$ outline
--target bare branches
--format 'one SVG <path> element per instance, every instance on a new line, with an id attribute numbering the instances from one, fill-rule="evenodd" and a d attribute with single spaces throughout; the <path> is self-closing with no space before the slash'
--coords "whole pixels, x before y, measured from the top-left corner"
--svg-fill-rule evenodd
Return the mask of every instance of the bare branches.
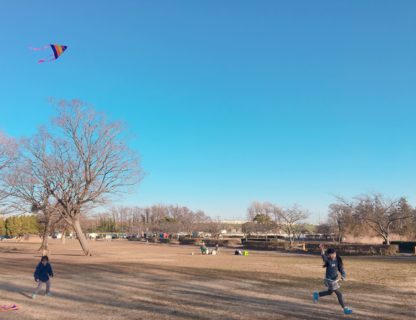
<path id="1" fill-rule="evenodd" d="M 0 133 L 0 179 L 4 175 L 6 170 L 14 163 L 18 154 L 18 147 L 16 142 L 12 139 L 8 137 L 1 132 Z M 5 189 L 5 187 L 1 180 L 0 185 L 0 204 L 5 200 L 8 195 Z"/>
<path id="2" fill-rule="evenodd" d="M 53 121 L 53 125 L 48 128 L 41 128 L 38 134 L 31 139 L 24 141 L 22 151 L 17 161 L 10 161 L 13 155 L 10 148 L 5 147 L 11 143 L 4 137 L 0 135 L 0 168 L 7 168 L 6 173 L 2 174 L 2 180 L 5 186 L 5 193 L 9 198 L 9 204 L 26 212 L 30 210 L 42 213 L 44 222 L 48 227 L 58 221 L 64 221 L 76 230 L 80 243 L 86 254 L 90 254 L 80 223 L 80 216 L 82 211 L 95 206 L 103 204 L 116 194 L 126 191 L 140 181 L 141 174 L 138 155 L 127 147 L 123 126 L 119 123 L 108 121 L 104 115 L 95 111 L 90 107 L 78 100 L 58 102 L 58 114 Z"/>
<path id="3" fill-rule="evenodd" d="M 293 245 L 294 240 L 297 232 L 299 223 L 300 223 L 309 217 L 309 213 L 305 210 L 301 209 L 299 206 L 295 205 L 294 206 L 285 210 L 279 210 L 278 215 L 282 229 L 288 234 L 291 245 Z"/>
<path id="4" fill-rule="evenodd" d="M 48 136 L 47 151 L 48 149 L 47 165 L 50 175 L 51 182 L 49 191 L 62 210 L 62 214 L 65 220 L 73 226 L 76 231 L 82 247 L 86 255 L 90 254 L 86 240 L 81 228 L 80 221 L 81 212 L 87 207 L 91 207 L 105 203 L 108 199 L 136 184 L 140 181 L 141 174 L 138 155 L 127 146 L 123 128 L 119 122 L 108 122 L 104 114 L 99 113 L 80 101 L 74 100 L 69 102 L 60 100 L 58 116 L 53 120 L 55 126 Z"/>
<path id="5" fill-rule="evenodd" d="M 387 245 L 390 243 L 390 236 L 394 229 L 403 221 L 412 218 L 414 214 L 412 209 L 405 198 L 393 200 L 388 199 L 379 194 L 365 195 L 356 197 L 353 201 L 348 202 L 339 198 L 338 203 L 330 205 L 330 216 L 335 220 L 338 225 L 340 234 L 344 233 L 347 224 L 353 227 L 354 222 L 366 226 L 375 232 L 379 236 L 383 238 Z"/>
<path id="6" fill-rule="evenodd" d="M 249 221 L 253 221 L 257 217 L 255 216 L 260 216 L 269 217 L 271 221 L 274 216 L 275 219 L 275 212 L 277 207 L 272 204 L 269 202 L 263 202 L 253 201 L 247 210 L 247 218 Z"/>
<path id="7" fill-rule="evenodd" d="M 162 232 L 174 233 L 185 232 L 190 233 L 194 231 L 201 231 L 209 229 L 214 229 L 218 230 L 219 223 L 215 223 L 200 210 L 194 211 L 184 206 L 162 205 L 154 205 L 146 208 L 116 207 L 111 207 L 108 211 L 95 215 L 98 220 L 96 230 L 112 232 L 129 232 L 138 233 L 139 231 Z"/>
<path id="8" fill-rule="evenodd" d="M 96 112 L 77 101 L 61 102 L 59 113 L 54 122 L 63 134 L 63 143 L 54 143 L 55 155 L 58 165 L 54 168 L 60 178 L 57 184 L 57 191 L 53 194 L 67 207 L 73 207 L 76 212 L 82 206 L 89 203 L 102 204 L 108 197 L 140 182 L 141 174 L 138 157 L 126 144 L 123 134 L 123 128 L 120 123 L 107 121 L 104 115 Z"/>
<path id="9" fill-rule="evenodd" d="M 0 171 L 4 170 L 6 168 L 12 164 L 16 157 L 18 148 L 17 143 L 12 139 L 8 137 L 1 132 L 0 133 Z"/>
<path id="10" fill-rule="evenodd" d="M 273 229 L 282 229 L 288 236 L 292 245 L 296 235 L 300 229 L 299 224 L 309 217 L 309 213 L 296 205 L 290 208 L 284 209 L 277 205 L 275 205 L 269 202 L 260 203 L 255 201 L 250 206 L 247 211 L 247 215 L 250 220 L 262 225 L 261 231 L 269 231 Z M 273 218 L 275 222 L 271 222 Z M 259 228 L 255 228 L 253 229 L 259 230 Z"/>

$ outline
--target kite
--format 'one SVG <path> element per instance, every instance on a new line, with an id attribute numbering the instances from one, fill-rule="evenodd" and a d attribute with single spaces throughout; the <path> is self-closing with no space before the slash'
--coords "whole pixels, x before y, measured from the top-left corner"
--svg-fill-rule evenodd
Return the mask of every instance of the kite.
<path id="1" fill-rule="evenodd" d="M 15 311 L 19 310 L 19 308 L 16 304 L 13 304 L 9 305 L 4 305 L 0 306 L 0 312 Z"/>
<path id="2" fill-rule="evenodd" d="M 50 62 L 58 59 L 63 53 L 67 48 L 67 46 L 63 45 L 51 44 L 40 48 L 31 48 L 33 47 L 29 48 L 34 51 L 38 51 L 45 50 L 51 48 L 54 54 L 46 58 L 42 59 L 39 60 L 38 63 Z"/>

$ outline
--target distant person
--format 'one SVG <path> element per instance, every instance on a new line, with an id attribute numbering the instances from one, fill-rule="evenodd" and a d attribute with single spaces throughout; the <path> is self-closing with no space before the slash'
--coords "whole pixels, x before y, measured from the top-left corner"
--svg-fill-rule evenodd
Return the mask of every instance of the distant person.
<path id="1" fill-rule="evenodd" d="M 215 251 L 216 251 L 218 255 L 219 251 L 219 244 L 217 243 L 215 247 Z"/>
<path id="2" fill-rule="evenodd" d="M 208 249 L 205 244 L 205 242 L 202 242 L 200 246 L 201 253 L 204 255 L 209 253 L 208 250 Z"/>
<path id="3" fill-rule="evenodd" d="M 35 299 L 37 295 L 40 291 L 42 287 L 42 284 L 45 283 L 46 285 L 46 290 L 45 295 L 50 296 L 51 296 L 50 289 L 51 285 L 50 278 L 54 276 L 51 264 L 50 265 L 48 256 L 42 256 L 41 261 L 37 266 L 34 273 L 34 278 L 35 280 L 38 284 L 36 289 L 32 296 L 33 299 Z"/>
<path id="4" fill-rule="evenodd" d="M 344 314 L 351 314 L 353 310 L 345 306 L 342 293 L 341 294 L 339 282 L 338 273 L 342 274 L 341 275 L 341 280 L 345 281 L 346 275 L 343 265 L 342 259 L 336 252 L 334 248 L 330 248 L 325 252 L 323 243 L 320 245 L 322 260 L 323 258 L 324 263 L 323 267 L 326 268 L 325 280 L 324 281 L 325 285 L 328 289 L 326 291 L 316 292 L 313 293 L 313 299 L 314 303 L 317 303 L 320 297 L 331 295 L 335 293 L 342 308 L 343 308 Z"/>

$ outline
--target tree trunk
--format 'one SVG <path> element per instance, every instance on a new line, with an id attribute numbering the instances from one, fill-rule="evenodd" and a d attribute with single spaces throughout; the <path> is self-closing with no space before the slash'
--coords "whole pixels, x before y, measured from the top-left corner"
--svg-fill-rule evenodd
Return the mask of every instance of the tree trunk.
<path id="1" fill-rule="evenodd" d="M 64 246 L 66 243 L 66 228 L 62 228 L 61 233 L 62 237 L 61 235 L 61 242 Z"/>
<path id="2" fill-rule="evenodd" d="M 64 228 L 61 232 L 61 242 L 64 246 L 66 243 L 66 228 Z"/>
<path id="3" fill-rule="evenodd" d="M 92 253 L 90 249 L 89 250 L 89 245 L 85 236 L 82 230 L 79 219 L 77 219 L 73 222 L 73 226 L 77 236 L 77 238 L 81 246 L 83 251 L 86 256 L 92 256 Z"/>
<path id="4" fill-rule="evenodd" d="M 48 239 L 48 234 L 44 234 L 43 237 L 41 247 L 40 246 L 39 251 L 42 251 L 42 256 L 45 256 L 49 254 Z"/>
<path id="5" fill-rule="evenodd" d="M 292 234 L 290 230 L 288 234 L 289 236 L 290 247 L 292 248 L 294 243 L 294 239 Z"/>
<path id="6" fill-rule="evenodd" d="M 50 223 L 48 220 L 45 224 L 45 227 L 43 231 L 42 239 L 42 243 L 40 249 L 39 247 L 39 251 L 42 251 L 42 256 L 45 256 L 49 254 L 48 240 L 49 232 L 49 227 Z"/>
<path id="7" fill-rule="evenodd" d="M 337 222 L 338 224 L 338 243 L 341 243 L 342 241 L 342 233 L 339 221 Z"/>
<path id="8" fill-rule="evenodd" d="M 383 238 L 385 239 L 386 245 L 390 245 L 390 239 L 389 235 L 384 235 Z"/>

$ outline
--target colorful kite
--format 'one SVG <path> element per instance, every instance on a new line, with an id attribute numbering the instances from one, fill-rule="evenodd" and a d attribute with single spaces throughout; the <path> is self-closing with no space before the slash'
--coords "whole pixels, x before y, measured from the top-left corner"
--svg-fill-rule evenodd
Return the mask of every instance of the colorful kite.
<path id="1" fill-rule="evenodd" d="M 0 306 L 0 312 L 15 311 L 19 310 L 19 307 L 15 304 L 12 304 L 8 305 L 4 305 Z"/>
<path id="2" fill-rule="evenodd" d="M 54 54 L 46 58 L 42 59 L 39 60 L 38 63 L 50 62 L 58 59 L 63 53 L 67 48 L 67 46 L 54 44 L 52 44 L 39 48 L 32 48 L 32 47 L 29 49 L 36 51 L 45 50 L 51 48 L 52 48 L 53 53 Z"/>

